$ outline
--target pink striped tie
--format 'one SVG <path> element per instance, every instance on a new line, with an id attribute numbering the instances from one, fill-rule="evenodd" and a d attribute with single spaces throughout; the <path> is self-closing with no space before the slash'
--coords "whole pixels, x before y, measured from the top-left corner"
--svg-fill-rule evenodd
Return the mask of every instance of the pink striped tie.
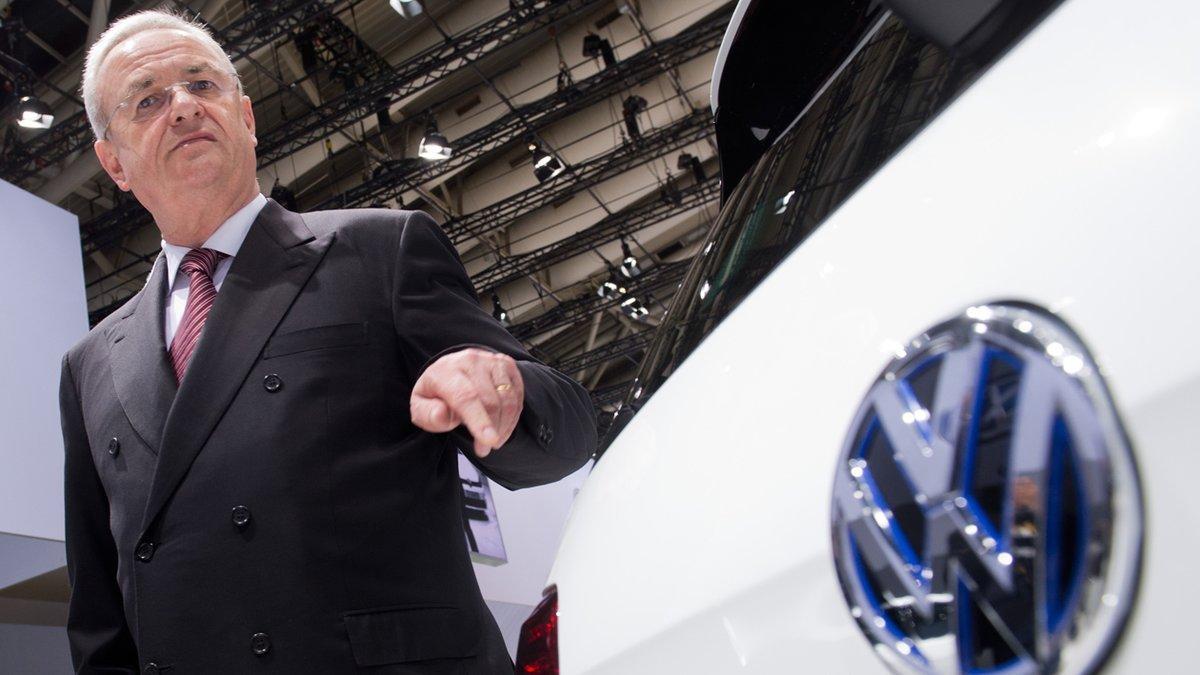
<path id="1" fill-rule="evenodd" d="M 217 291 L 211 278 L 219 261 L 227 256 L 223 253 L 209 249 L 192 249 L 183 258 L 179 270 L 190 276 L 189 294 L 185 309 L 171 345 L 170 354 L 177 380 L 181 382 L 199 339 L 208 314 L 217 296 Z"/>

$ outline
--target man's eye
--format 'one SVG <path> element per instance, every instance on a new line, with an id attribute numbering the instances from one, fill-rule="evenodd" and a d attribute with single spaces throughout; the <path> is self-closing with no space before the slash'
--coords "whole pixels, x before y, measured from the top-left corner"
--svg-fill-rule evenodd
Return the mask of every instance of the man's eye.
<path id="1" fill-rule="evenodd" d="M 158 95 L 151 95 L 140 99 L 137 103 L 137 109 L 147 109 L 155 106 L 160 100 Z"/>
<path id="2" fill-rule="evenodd" d="M 217 87 L 214 82 L 207 80 L 199 80 L 189 84 L 189 90 L 193 92 L 204 92 L 213 90 Z"/>

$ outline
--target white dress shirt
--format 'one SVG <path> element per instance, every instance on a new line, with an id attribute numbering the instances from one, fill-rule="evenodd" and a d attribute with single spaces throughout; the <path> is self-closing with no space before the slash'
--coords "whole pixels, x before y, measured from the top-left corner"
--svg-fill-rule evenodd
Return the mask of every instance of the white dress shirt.
<path id="1" fill-rule="evenodd" d="M 252 224 L 267 201 L 263 194 L 259 194 L 222 224 L 206 241 L 201 247 L 223 252 L 228 256 L 220 261 L 213 276 L 213 283 L 218 292 L 226 275 Z M 168 350 L 186 308 L 190 287 L 190 277 L 177 274 L 183 258 L 191 249 L 187 247 L 170 244 L 164 240 L 160 243 L 166 259 L 168 296 L 165 303 L 165 343 Z"/>

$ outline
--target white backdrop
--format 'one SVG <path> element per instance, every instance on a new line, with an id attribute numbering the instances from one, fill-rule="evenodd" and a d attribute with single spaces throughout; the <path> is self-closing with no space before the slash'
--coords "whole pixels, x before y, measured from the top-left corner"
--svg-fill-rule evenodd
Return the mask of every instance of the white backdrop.
<path id="1" fill-rule="evenodd" d="M 88 331 L 78 217 L 0 180 L 0 388 L 0 490 L 0 533 L 62 541 L 63 535 L 62 476 L 62 440 L 58 414 L 58 387 L 61 357 L 68 348 Z"/>

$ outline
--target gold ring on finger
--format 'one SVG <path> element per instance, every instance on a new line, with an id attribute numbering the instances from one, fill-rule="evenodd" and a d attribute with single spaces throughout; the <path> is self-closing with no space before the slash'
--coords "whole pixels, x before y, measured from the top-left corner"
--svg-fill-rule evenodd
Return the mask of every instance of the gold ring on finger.
<path id="1" fill-rule="evenodd" d="M 513 387 L 510 383 L 502 383 L 495 386 L 496 392 L 503 392 L 507 391 Z"/>

